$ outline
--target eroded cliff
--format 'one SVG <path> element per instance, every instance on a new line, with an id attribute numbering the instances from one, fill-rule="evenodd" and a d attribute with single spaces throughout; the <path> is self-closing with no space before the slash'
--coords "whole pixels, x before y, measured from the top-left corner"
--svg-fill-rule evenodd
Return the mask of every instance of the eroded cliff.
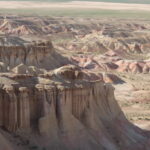
<path id="1" fill-rule="evenodd" d="M 67 59 L 58 53 L 53 46 L 51 42 L 47 41 L 41 42 L 43 41 L 34 42 L 36 41 L 30 42 L 30 43 L 19 38 L 13 37 L 2 37 L 1 39 L 0 37 L 1 42 L 0 43 L 0 72 L 10 72 L 10 71 L 21 74 L 31 74 L 35 72 L 44 73 L 44 71 L 53 69 L 69 63 L 68 59 Z"/>
<path id="2" fill-rule="evenodd" d="M 125 149 L 131 150 L 135 149 L 148 150 L 148 136 L 145 132 L 128 122 L 116 101 L 114 97 L 114 89 L 111 85 L 103 83 L 102 81 L 90 82 L 84 79 L 84 73 L 77 67 L 73 65 L 68 65 L 52 71 L 45 75 L 40 75 L 37 77 L 29 75 L 9 74 L 1 73 L 0 82 L 1 83 L 0 90 L 0 127 L 12 133 L 19 131 L 19 133 L 26 132 L 33 137 L 36 137 L 38 148 L 54 149 L 61 150 L 67 150 L 71 149 L 76 150 L 86 150 L 84 149 L 93 150 L 127 150 Z"/>
<path id="3" fill-rule="evenodd" d="M 108 150 L 148 150 L 150 145 L 148 132 L 143 131 L 129 122 L 124 115 L 114 97 L 114 88 L 109 84 L 104 83 L 103 80 L 114 79 L 111 74 L 107 74 L 104 76 L 99 72 L 97 76 L 94 72 L 89 72 L 83 67 L 79 67 L 70 63 L 68 59 L 60 54 L 53 46 L 51 42 L 43 41 L 45 42 L 29 42 L 19 38 L 10 36 L 10 37 L 1 38 L 0 43 L 0 150 L 29 150 L 33 149 L 46 150 Z"/>

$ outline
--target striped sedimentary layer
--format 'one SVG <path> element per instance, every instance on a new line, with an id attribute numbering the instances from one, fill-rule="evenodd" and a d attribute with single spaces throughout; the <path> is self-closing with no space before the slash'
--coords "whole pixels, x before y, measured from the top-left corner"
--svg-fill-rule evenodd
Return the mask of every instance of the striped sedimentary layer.
<path id="1" fill-rule="evenodd" d="M 39 138 L 47 139 L 45 143 L 49 149 L 67 150 L 71 149 L 76 150 L 83 149 L 94 150 L 132 150 L 136 149 L 144 150 L 148 150 L 148 135 L 143 131 L 128 122 L 116 101 L 114 97 L 114 88 L 110 85 L 99 81 L 95 82 L 90 82 L 83 79 L 82 72 L 74 66 L 65 66 L 67 67 L 62 67 L 56 70 L 52 73 L 44 77 L 44 75 L 40 77 L 33 77 L 25 75 L 16 76 L 1 76 L 0 101 L 0 126 L 11 132 L 15 132 L 18 130 L 27 131 L 31 131 L 39 134 Z M 4 82 L 9 78 L 10 82 Z"/>

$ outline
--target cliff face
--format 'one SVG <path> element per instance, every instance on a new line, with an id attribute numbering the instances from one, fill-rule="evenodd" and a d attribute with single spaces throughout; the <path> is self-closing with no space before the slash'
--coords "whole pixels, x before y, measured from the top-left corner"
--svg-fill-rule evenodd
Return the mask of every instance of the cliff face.
<path id="1" fill-rule="evenodd" d="M 50 42 L 37 42 L 25 44 L 19 44 L 19 39 L 15 47 L 13 44 L 12 39 L 6 41 L 7 39 L 1 42 L 0 51 L 0 127 L 0 150 L 30 150 L 33 148 L 28 145 L 36 142 L 36 146 L 40 149 L 65 150 L 144 150 L 148 150 L 149 146 L 148 141 L 149 137 L 145 132 L 131 124 L 125 117 L 114 97 L 114 88 L 110 85 L 102 82 L 103 78 L 99 73 L 99 78 L 93 76 L 93 78 L 101 80 L 102 81 L 91 81 L 92 73 L 87 73 L 80 68 L 74 65 L 65 65 L 70 63 L 66 58 L 60 55 L 54 48 Z M 29 140 L 20 144 L 14 142 L 16 135 L 19 136 L 22 141 L 25 137 Z M 12 146 L 7 146 L 8 141 L 12 141 Z M 2 140 L 3 145 L 1 145 Z M 18 146 L 23 145 L 22 147 Z"/>
<path id="2" fill-rule="evenodd" d="M 37 42 L 25 44 L 20 44 L 20 43 L 14 46 L 15 45 L 10 45 L 13 43 L 8 43 L 8 41 L 7 40 L 7 45 L 5 45 L 6 41 L 2 44 L 0 44 L 0 72 L 5 72 L 14 71 L 12 72 L 23 74 L 30 73 L 34 72 L 35 69 L 40 70 L 38 69 L 48 70 L 56 68 L 68 63 L 69 61 L 65 58 L 56 52 L 51 42 Z"/>
<path id="3" fill-rule="evenodd" d="M 83 79 L 84 73 L 77 67 L 71 65 L 62 67 L 48 74 L 37 77 L 25 75 L 14 75 L 2 74 L 0 80 L 1 85 L 0 88 L 0 126 L 10 132 L 23 131 L 28 131 L 33 134 L 38 134 L 39 141 L 42 140 L 42 145 L 49 149 L 67 150 L 71 149 L 76 150 L 83 149 L 94 150 L 134 150 L 132 149 L 148 150 L 146 143 L 148 142 L 148 138 L 144 132 L 130 123 L 128 122 L 117 103 L 114 97 L 114 88 L 110 85 L 99 81 L 95 82 L 90 82 Z"/>

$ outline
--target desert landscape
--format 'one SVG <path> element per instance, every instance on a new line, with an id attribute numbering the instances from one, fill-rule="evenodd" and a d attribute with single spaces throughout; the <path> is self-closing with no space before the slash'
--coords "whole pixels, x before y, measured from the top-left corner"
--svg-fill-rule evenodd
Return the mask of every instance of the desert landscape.
<path id="1" fill-rule="evenodd" d="M 116 3 L 77 1 L 66 2 L 32 1 L 0 1 L 0 102 L 0 150 L 149 150 L 150 144 L 150 33 L 149 4 L 142 4 Z"/>

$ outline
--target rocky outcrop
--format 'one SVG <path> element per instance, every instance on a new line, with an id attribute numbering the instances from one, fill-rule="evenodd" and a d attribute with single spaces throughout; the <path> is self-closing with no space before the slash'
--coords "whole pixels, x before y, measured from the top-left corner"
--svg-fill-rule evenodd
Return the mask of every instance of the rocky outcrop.
<path id="1" fill-rule="evenodd" d="M 21 36 L 29 36 L 34 35 L 37 37 L 46 38 L 50 36 L 55 39 L 60 37 L 67 40 L 62 43 L 60 41 L 60 45 L 69 50 L 79 50 L 84 52 L 86 51 L 91 52 L 96 52 L 103 53 L 110 49 L 113 50 L 125 51 L 128 53 L 133 53 L 135 54 L 144 53 L 149 50 L 150 45 L 149 44 L 150 38 L 148 30 L 150 29 L 149 22 L 145 20 L 146 21 L 142 22 L 137 20 L 132 21 L 130 20 L 119 20 L 117 19 L 113 20 L 100 19 L 78 18 L 74 19 L 70 17 L 64 19 L 60 17 L 53 18 L 49 17 L 37 17 L 9 16 L 3 17 L 5 16 L 0 16 L 0 32 L 5 34 Z"/>
<path id="2" fill-rule="evenodd" d="M 36 73 L 35 71 L 39 72 L 43 72 L 39 68 L 48 70 L 56 68 L 66 64 L 69 62 L 68 59 L 67 59 L 56 52 L 56 51 L 53 47 L 52 43 L 47 41 L 48 42 L 37 42 L 25 44 L 25 43 L 21 45 L 20 43 L 14 46 L 10 45 L 9 47 L 8 42 L 6 46 L 4 41 L 4 44 L 0 46 L 0 71 L 3 72 L 7 72 L 11 71 L 17 73 L 23 74 L 27 73 L 31 74 L 35 72 Z"/>
<path id="3" fill-rule="evenodd" d="M 150 62 L 148 61 L 117 61 L 116 63 L 119 67 L 118 66 L 118 71 L 122 72 L 126 72 L 139 73 L 150 73 Z"/>
<path id="4" fill-rule="evenodd" d="M 44 76 L 38 77 L 24 75 L 9 75 L 5 74 L 1 75 L 0 102 L 0 126 L 11 132 L 15 132 L 18 130 L 29 130 L 39 134 L 39 138 L 46 138 L 50 143 L 46 145 L 49 148 L 65 150 L 70 149 L 76 150 L 80 149 L 82 150 L 86 149 L 93 150 L 117 150 L 132 149 L 132 147 L 136 147 L 142 150 L 146 150 L 146 143 L 148 139 L 147 135 L 141 130 L 128 122 L 116 101 L 114 97 L 114 88 L 110 85 L 99 81 L 95 82 L 91 82 L 84 80 L 84 73 L 79 68 L 72 66 L 67 66 L 57 69 L 50 73 Z M 139 142 L 143 142 L 139 146 L 138 145 Z M 7 79 L 11 81 L 9 83 Z"/>
<path id="5" fill-rule="evenodd" d="M 135 73 L 133 74 L 142 73 L 149 74 L 150 72 L 150 61 L 148 60 L 140 60 L 142 61 L 136 60 L 128 60 L 121 58 L 115 54 L 110 56 L 111 55 L 104 54 L 106 55 L 89 56 L 83 56 L 85 55 L 79 56 L 74 56 L 71 58 L 72 62 L 73 62 L 81 67 L 85 69 L 94 70 L 100 69 L 98 70 L 103 71 L 111 71 L 124 72 Z"/>
<path id="6" fill-rule="evenodd" d="M 105 82 L 106 83 L 110 83 L 114 84 L 112 83 L 116 84 L 120 84 L 124 83 L 124 81 L 116 75 L 114 74 L 107 73 L 103 73 L 103 79 Z"/>
<path id="7" fill-rule="evenodd" d="M 5 18 L 4 18 L 0 25 L 0 31 L 6 34 L 21 35 L 31 35 L 39 33 L 37 34 L 43 34 L 42 30 L 36 26 L 31 21 L 19 20 L 13 20 Z"/>
<path id="8" fill-rule="evenodd" d="M 23 145 L 25 150 L 30 149 L 77 150 L 149 150 L 150 145 L 149 142 L 150 137 L 149 133 L 140 129 L 129 122 L 121 110 L 114 96 L 114 87 L 107 83 L 113 82 L 114 83 L 123 82 L 120 78 L 110 73 L 102 74 L 98 71 L 115 71 L 139 73 L 149 73 L 149 61 L 128 61 L 122 58 L 127 54 L 140 54 L 149 51 L 149 36 L 144 36 L 139 42 L 136 37 L 137 33 L 135 31 L 147 28 L 139 25 L 128 24 L 126 23 L 121 24 L 116 23 L 112 25 L 98 20 L 94 23 L 91 19 L 86 20 L 88 25 L 84 24 L 82 19 L 75 20 L 71 18 L 71 23 L 69 23 L 63 18 L 52 18 L 24 17 L 24 19 L 12 17 L 0 21 L 0 32 L 11 35 L 7 36 L 0 38 L 0 150 L 23 150 L 18 146 Z M 51 42 L 46 42 L 50 37 L 54 38 L 58 36 L 64 38 L 64 34 L 67 42 L 62 43 L 56 40 L 56 47 L 61 49 L 64 54 L 66 49 L 83 51 L 92 52 L 99 52 L 88 55 L 73 55 L 71 61 L 76 65 L 65 65 L 71 63 L 67 58 L 62 56 L 53 46 Z M 30 42 L 25 39 L 34 39 L 35 34 L 37 39 L 43 38 L 43 41 L 35 42 Z M 12 146 L 8 143 L 5 138 L 12 142 Z M 22 38 L 16 37 L 12 35 L 22 35 Z M 17 142 L 16 138 L 23 141 L 23 143 Z M 73 54 L 67 50 L 67 54 Z M 128 31 L 123 28 L 129 27 Z M 34 142 L 37 146 L 32 146 Z M 73 40 L 69 38 L 68 37 L 74 38 Z"/>

